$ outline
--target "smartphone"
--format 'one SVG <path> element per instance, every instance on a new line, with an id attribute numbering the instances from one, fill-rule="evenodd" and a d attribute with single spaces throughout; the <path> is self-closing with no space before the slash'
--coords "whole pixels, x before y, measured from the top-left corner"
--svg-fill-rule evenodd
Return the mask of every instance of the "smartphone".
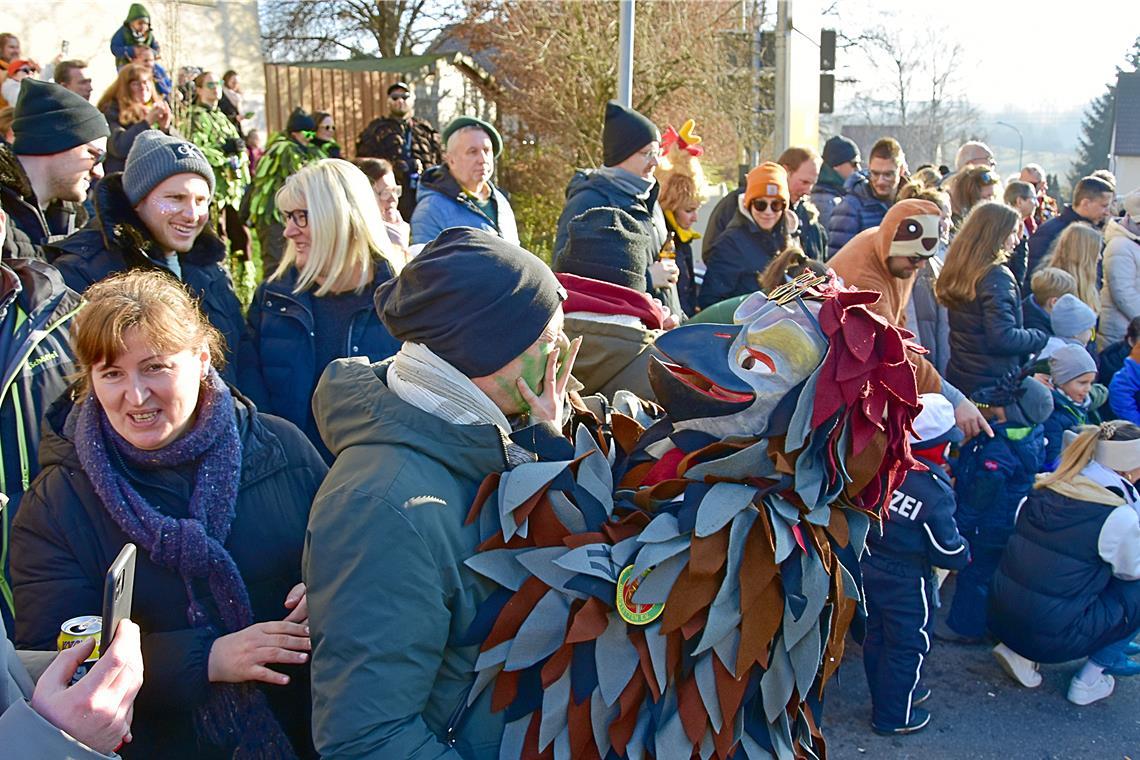
<path id="1" fill-rule="evenodd" d="M 129 619 L 131 613 L 137 549 L 133 543 L 127 543 L 111 565 L 105 577 L 102 612 L 102 629 L 99 653 L 106 653 L 111 644 L 119 623 L 122 619 Z"/>

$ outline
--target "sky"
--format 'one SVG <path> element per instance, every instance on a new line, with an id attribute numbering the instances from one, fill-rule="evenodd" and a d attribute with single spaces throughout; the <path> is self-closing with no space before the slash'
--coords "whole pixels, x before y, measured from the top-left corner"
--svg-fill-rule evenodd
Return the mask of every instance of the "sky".
<path id="1" fill-rule="evenodd" d="M 825 16 L 824 27 L 833 26 L 852 36 L 862 28 L 886 24 L 923 33 L 931 27 L 948 48 L 956 43 L 962 45 L 964 62 L 957 75 L 957 86 L 982 113 L 973 134 L 987 141 L 997 154 L 999 167 L 1004 170 L 1032 160 L 1059 174 L 1067 173 L 1081 134 L 1081 117 L 1088 103 L 1103 93 L 1140 33 L 1140 2 L 1133 0 L 1118 3 L 1045 0 L 945 0 L 941 2 L 885 0 L 836 0 L 838 18 Z M 839 51 L 835 105 L 840 113 L 859 90 L 875 90 L 877 83 L 884 83 L 887 72 L 875 68 L 860 51 Z M 1098 10 L 1080 13 L 1081 4 Z"/>
<path id="2" fill-rule="evenodd" d="M 1047 114 L 1051 111 L 1081 108 L 1102 92 L 1140 32 L 1140 2 L 1067 1 L 1049 0 L 959 0 L 934 3 L 894 0 L 838 0 L 838 12 L 844 28 L 875 24 L 881 17 L 915 29 L 933 25 L 949 45 L 957 42 L 963 46 L 967 63 L 962 69 L 960 80 L 973 102 L 987 111 L 1007 109 Z M 862 57 L 854 51 L 848 52 L 850 58 Z M 1081 12 L 1082 6 L 1098 10 Z M 860 64 L 857 71 L 866 70 L 866 64 Z"/>

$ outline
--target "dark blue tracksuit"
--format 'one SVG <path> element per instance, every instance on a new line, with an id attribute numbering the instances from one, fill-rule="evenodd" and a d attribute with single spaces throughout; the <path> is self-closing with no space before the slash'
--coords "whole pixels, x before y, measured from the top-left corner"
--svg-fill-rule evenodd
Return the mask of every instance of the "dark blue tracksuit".
<path id="1" fill-rule="evenodd" d="M 863 646 L 864 665 L 872 698 L 872 723 L 881 728 L 898 728 L 910 722 L 913 694 L 921 677 L 922 664 L 930 648 L 931 605 L 934 590 L 933 567 L 960 570 L 969 563 L 969 547 L 960 534 L 954 519 L 955 497 L 949 479 L 943 470 L 932 461 L 918 457 L 930 471 L 911 471 L 890 500 L 888 517 L 879 528 L 872 527 L 868 539 L 868 553 L 862 563 L 863 581 L 867 605 L 867 631 Z"/>

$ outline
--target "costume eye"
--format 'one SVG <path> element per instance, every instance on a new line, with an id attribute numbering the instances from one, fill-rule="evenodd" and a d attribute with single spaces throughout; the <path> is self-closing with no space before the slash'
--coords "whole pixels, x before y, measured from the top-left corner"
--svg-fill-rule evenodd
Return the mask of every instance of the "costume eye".
<path id="1" fill-rule="evenodd" d="M 922 226 L 915 219 L 905 219 L 899 226 L 894 237 L 894 241 L 904 241 L 915 240 L 921 237 L 922 233 Z"/>
<path id="2" fill-rule="evenodd" d="M 766 375 L 775 374 L 776 368 L 773 359 L 763 352 L 745 345 L 740 350 L 737 355 L 737 360 L 740 367 L 746 371 L 752 373 Z"/>

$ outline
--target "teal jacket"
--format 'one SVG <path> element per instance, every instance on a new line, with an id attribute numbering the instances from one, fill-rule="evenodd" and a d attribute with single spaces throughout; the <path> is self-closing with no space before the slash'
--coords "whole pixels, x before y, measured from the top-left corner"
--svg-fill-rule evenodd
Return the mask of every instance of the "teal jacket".
<path id="1" fill-rule="evenodd" d="M 385 386 L 388 362 L 372 364 L 362 357 L 332 361 L 319 381 L 312 403 L 320 433 L 336 459 L 312 506 L 303 559 L 303 578 L 307 585 L 312 643 L 313 730 L 316 747 L 324 760 L 359 758 L 418 760 L 498 757 L 503 715 L 490 713 L 490 688 L 467 710 L 462 709 L 472 683 L 477 647 L 461 645 L 477 607 L 491 592 L 488 583 L 462 565 L 479 543 L 477 525 L 464 522 L 481 483 L 488 474 L 506 469 L 506 440 L 494 426 L 455 426 L 404 402 Z"/>

